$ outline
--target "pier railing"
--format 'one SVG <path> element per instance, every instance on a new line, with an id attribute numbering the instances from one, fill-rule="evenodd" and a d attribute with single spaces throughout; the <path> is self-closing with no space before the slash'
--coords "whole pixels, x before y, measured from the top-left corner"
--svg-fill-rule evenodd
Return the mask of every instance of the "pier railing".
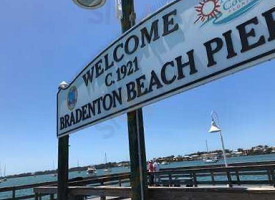
<path id="1" fill-rule="evenodd" d="M 157 173 L 154 173 L 155 179 L 154 186 L 169 187 L 194 187 L 212 185 L 216 186 L 221 185 L 233 187 L 239 185 L 264 185 L 275 186 L 275 162 L 264 163 L 238 164 L 233 166 L 227 167 L 216 165 L 218 166 L 188 167 L 182 168 L 164 169 Z M 123 173 L 121 174 L 117 174 L 102 176 L 83 178 L 75 179 L 70 181 L 70 191 L 80 196 L 84 196 L 92 194 L 96 195 L 100 194 L 99 196 L 104 198 L 106 196 L 112 191 L 114 194 L 117 189 L 119 195 L 121 195 L 122 191 L 129 191 L 121 186 L 129 186 L 130 178 L 130 173 Z M 56 182 L 47 182 L 45 183 L 41 183 L 21 186 L 0 188 L 0 194 L 5 193 L 5 197 L 0 200 L 29 199 L 39 199 L 47 195 L 47 199 L 56 199 L 56 193 L 57 191 Z M 28 190 L 30 192 L 21 192 Z M 113 189 L 109 189 L 112 185 Z M 87 187 L 91 187 L 88 191 Z M 94 188 L 99 186 L 101 188 Z M 33 193 L 33 188 L 35 188 Z"/>
<path id="2" fill-rule="evenodd" d="M 151 186 L 159 186 L 165 193 L 165 188 L 173 187 L 196 188 L 201 185 L 204 186 L 210 185 L 219 186 L 228 186 L 233 189 L 235 185 L 254 185 L 263 185 L 275 187 L 275 178 L 274 173 L 275 167 L 275 163 L 261 163 L 257 164 L 253 163 L 254 164 L 237 164 L 234 166 L 227 167 L 221 166 L 213 166 L 193 167 L 170 169 L 166 169 L 154 174 L 155 178 L 155 183 Z M 97 183 L 97 185 L 102 187 L 95 187 L 95 185 L 89 185 L 94 182 L 87 181 L 79 181 L 75 183 L 75 186 L 69 188 L 70 196 L 75 196 L 80 197 L 92 195 L 101 197 L 102 200 L 104 200 L 106 196 L 114 196 L 120 199 L 132 197 L 131 196 L 129 187 L 113 187 L 113 185 L 122 185 L 122 181 L 115 180 L 115 177 L 110 179 L 106 178 L 101 180 L 101 184 Z M 57 187 L 41 187 L 34 190 L 37 195 L 37 200 L 40 195 L 50 194 L 52 195 L 57 193 Z M 130 174 L 124 174 L 123 183 L 129 183 Z M 275 189 L 271 189 L 273 198 Z M 195 193 L 200 190 L 194 190 Z M 155 191 L 152 187 L 150 190 Z M 81 187 L 80 185 L 84 186 L 86 187 Z"/>
<path id="3" fill-rule="evenodd" d="M 177 170 L 192 169 L 206 169 L 216 167 L 225 167 L 225 165 L 221 163 L 217 164 L 211 165 L 194 166 L 182 167 L 164 168 L 160 170 L 162 171 L 169 171 L 173 169 L 173 170 Z M 274 164 L 275 166 L 275 161 L 266 161 L 262 162 L 254 162 L 240 163 L 242 162 L 238 163 L 233 163 L 229 165 L 230 167 L 247 166 L 264 165 L 270 165 Z"/>
<path id="4" fill-rule="evenodd" d="M 34 188 L 41 187 L 56 187 L 57 183 L 58 182 L 55 181 L 51 182 L 46 182 L 34 184 L 25 185 L 12 187 L 6 187 L 0 188 L 0 194 L 4 194 L 4 198 L 0 198 L 0 200 L 14 200 L 33 199 L 37 198 L 37 196 L 33 191 Z M 124 173 L 120 174 L 116 174 L 104 176 L 81 178 L 72 179 L 69 183 L 70 186 L 81 186 L 90 185 L 94 186 L 113 185 L 121 186 L 125 183 L 129 183 L 130 175 L 129 173 Z M 48 199 L 56 199 L 56 195 L 54 194 L 41 194 L 40 193 L 39 198 L 45 197 L 43 196 L 48 196 L 47 200 Z M 27 195 L 23 195 L 26 193 L 27 193 Z M 24 194 L 22 195 L 23 192 Z"/>
<path id="5" fill-rule="evenodd" d="M 241 166 L 219 167 L 215 167 L 217 166 L 199 168 L 199 167 L 194 168 L 182 169 L 168 169 L 155 174 L 155 177 L 160 177 L 157 180 L 156 184 L 160 185 L 171 186 L 179 186 L 183 185 L 191 187 L 192 186 L 196 187 L 199 185 L 228 185 L 231 187 L 234 185 L 270 185 L 275 187 L 275 177 L 274 172 L 275 168 L 275 164 L 266 164 L 264 165 L 253 165 Z"/>

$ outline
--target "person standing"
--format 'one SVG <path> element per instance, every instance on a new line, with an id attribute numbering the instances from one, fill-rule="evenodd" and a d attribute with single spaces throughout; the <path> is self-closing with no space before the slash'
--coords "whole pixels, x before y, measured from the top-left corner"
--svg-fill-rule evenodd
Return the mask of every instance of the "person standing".
<path id="1" fill-rule="evenodd" d="M 155 177 L 155 183 L 157 186 L 160 185 L 160 177 L 159 173 L 160 169 L 159 163 L 155 160 L 153 164 L 153 166 L 155 174 L 154 173 Z"/>
<path id="2" fill-rule="evenodd" d="M 149 186 L 155 185 L 154 184 L 154 168 L 152 160 L 151 162 L 150 160 L 147 167 L 149 174 Z"/>

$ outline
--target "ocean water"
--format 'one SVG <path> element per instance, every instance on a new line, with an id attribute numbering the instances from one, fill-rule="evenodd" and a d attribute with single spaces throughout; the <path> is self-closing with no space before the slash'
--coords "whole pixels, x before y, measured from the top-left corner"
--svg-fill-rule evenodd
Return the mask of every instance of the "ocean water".
<path id="1" fill-rule="evenodd" d="M 45 182 L 56 181 L 57 177 L 52 176 L 54 175 L 41 175 L 39 176 L 33 176 L 17 178 L 11 178 L 6 181 L 7 182 L 0 183 L 0 188 L 3 187 L 19 186 L 20 185 L 32 184 Z M 275 161 L 275 154 L 269 154 L 271 155 L 248 156 L 244 156 L 238 157 L 228 158 L 228 163 L 243 163 L 256 162 Z M 171 163 L 167 165 L 161 165 L 160 168 L 174 168 L 178 167 L 201 166 L 212 165 L 214 164 L 210 164 L 207 164 L 200 160 L 198 161 L 187 161 Z M 116 168 L 112 168 L 112 171 L 107 173 L 102 170 L 97 170 L 97 174 L 92 176 L 100 176 L 110 174 L 129 172 L 130 170 L 129 168 L 123 167 L 114 167 Z M 69 174 L 69 178 L 84 177 L 88 177 L 89 175 L 85 172 L 87 171 L 83 171 L 81 172 L 72 172 Z M 32 193 L 32 192 L 31 188 L 27 190 L 21 190 L 16 192 L 16 196 L 21 196 L 26 195 Z M 4 193 L 0 193 L 0 200 L 3 199 L 12 197 L 10 192 L 6 192 Z M 253 179 L 266 179 L 266 177 L 258 176 L 260 177 L 254 176 L 253 175 Z M 219 161 L 213 165 L 225 164 L 223 160 L 219 160 Z M 216 180 L 222 180 L 226 178 L 224 177 L 218 177 L 220 178 Z M 204 180 L 210 180 L 210 177 L 205 177 Z M 233 179 L 234 181 L 234 176 Z"/>
<path id="2" fill-rule="evenodd" d="M 237 157 L 227 158 L 228 164 L 241 163 L 261 162 L 270 161 L 275 161 L 275 154 L 270 154 L 268 155 L 247 156 L 243 156 Z M 207 164 L 202 161 L 203 160 L 195 161 L 187 161 L 171 163 L 168 165 L 162 166 L 162 168 L 174 168 L 181 167 L 198 166 L 217 165 L 225 164 L 223 159 L 221 159 L 216 163 L 209 163 Z"/>

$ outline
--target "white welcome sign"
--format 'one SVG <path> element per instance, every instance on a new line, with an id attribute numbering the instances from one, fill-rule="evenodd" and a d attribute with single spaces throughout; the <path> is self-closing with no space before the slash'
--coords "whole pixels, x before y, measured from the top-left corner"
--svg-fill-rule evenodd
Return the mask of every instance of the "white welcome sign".
<path id="1" fill-rule="evenodd" d="M 176 1 L 166 6 L 131 29 L 112 44 L 83 69 L 67 88 L 59 90 L 57 100 L 57 133 L 59 137 L 69 134 L 78 130 L 144 106 L 219 78 L 271 59 L 275 56 L 275 0 L 193 0 L 189 1 Z"/>

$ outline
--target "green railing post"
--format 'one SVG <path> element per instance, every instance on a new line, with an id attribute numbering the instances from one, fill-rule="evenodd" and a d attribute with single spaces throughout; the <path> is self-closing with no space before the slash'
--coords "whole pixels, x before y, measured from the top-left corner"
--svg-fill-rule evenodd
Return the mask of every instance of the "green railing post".
<path id="1" fill-rule="evenodd" d="M 240 186 L 241 184 L 239 173 L 239 171 L 236 171 L 237 184 Z"/>
<path id="2" fill-rule="evenodd" d="M 272 167 L 271 171 L 270 175 L 271 174 L 272 183 L 275 188 L 275 180 L 274 169 Z"/>
<path id="3" fill-rule="evenodd" d="M 196 174 L 194 171 L 192 174 L 194 185 L 194 187 L 198 187 L 197 179 Z"/>
<path id="4" fill-rule="evenodd" d="M 35 200 L 39 200 L 39 194 L 37 193 L 35 193 Z"/>
<path id="5" fill-rule="evenodd" d="M 15 200 L 16 198 L 16 191 L 14 187 L 12 190 L 12 199 Z"/>
<path id="6" fill-rule="evenodd" d="M 214 173 L 215 172 L 211 171 L 211 178 L 212 184 L 214 187 L 215 184 L 215 180 Z"/>
<path id="7" fill-rule="evenodd" d="M 226 173 L 228 181 L 228 183 L 229 187 L 233 187 L 232 182 L 231 174 L 230 171 L 227 171 Z"/>

